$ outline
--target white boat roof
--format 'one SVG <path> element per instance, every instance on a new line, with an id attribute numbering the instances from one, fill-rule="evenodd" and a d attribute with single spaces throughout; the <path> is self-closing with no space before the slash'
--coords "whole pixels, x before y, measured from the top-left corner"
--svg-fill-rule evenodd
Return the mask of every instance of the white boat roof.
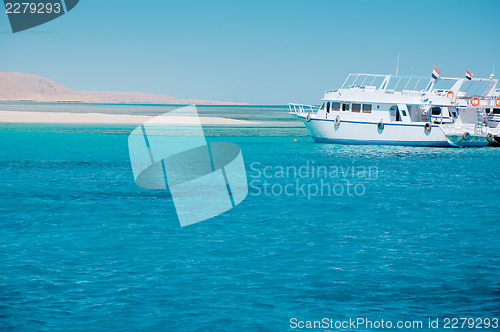
<path id="1" fill-rule="evenodd" d="M 384 103 L 445 106 L 459 107 L 463 107 L 467 106 L 467 102 L 461 98 L 467 98 L 474 95 L 475 91 L 470 89 L 470 86 L 479 82 L 486 86 L 481 96 L 486 97 L 498 95 L 498 90 L 495 90 L 498 80 L 491 76 L 487 79 L 479 78 L 473 78 L 470 80 L 463 78 L 441 77 L 437 79 L 420 76 L 408 76 L 382 75 L 359 73 L 350 73 L 346 79 L 340 89 L 326 91 L 323 100 L 330 101 L 368 103 Z M 447 88 L 439 89 L 434 89 L 435 85 L 442 82 L 452 86 Z M 469 86 L 466 91 L 460 91 L 466 82 Z"/>

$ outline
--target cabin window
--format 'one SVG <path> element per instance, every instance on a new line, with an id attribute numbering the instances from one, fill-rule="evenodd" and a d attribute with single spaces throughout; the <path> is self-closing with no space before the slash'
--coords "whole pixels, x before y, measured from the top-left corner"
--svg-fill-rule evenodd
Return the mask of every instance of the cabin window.
<path id="1" fill-rule="evenodd" d="M 451 113 L 453 117 L 453 118 L 457 118 L 457 113 L 454 111 L 451 112 Z"/>
<path id="2" fill-rule="evenodd" d="M 402 116 L 406 117 L 407 115 L 406 110 L 401 110 L 402 114 Z"/>
<path id="3" fill-rule="evenodd" d="M 365 113 L 371 113 L 372 109 L 372 105 L 370 104 L 363 104 L 362 108 L 362 112 Z"/>
<path id="4" fill-rule="evenodd" d="M 342 111 L 349 111 L 350 109 L 350 104 L 342 104 Z"/>
<path id="5" fill-rule="evenodd" d="M 332 102 L 331 110 L 334 111 L 339 111 L 340 109 L 340 103 L 334 102 Z"/>
<path id="6" fill-rule="evenodd" d="M 361 104 L 352 104 L 352 112 L 357 112 L 358 114 L 361 110 Z"/>
<path id="7" fill-rule="evenodd" d="M 320 110 L 323 110 L 325 107 L 325 103 L 323 103 L 320 108 Z"/>
<path id="8" fill-rule="evenodd" d="M 326 105 L 326 112 L 329 113 L 330 109 L 330 102 L 327 102 Z"/>
<path id="9" fill-rule="evenodd" d="M 431 115 L 440 115 L 441 113 L 441 108 L 439 107 L 434 107 L 432 108 L 431 109 Z"/>
<path id="10" fill-rule="evenodd" d="M 490 112 L 490 108 L 486 108 L 485 111 L 488 115 Z"/>
<path id="11" fill-rule="evenodd" d="M 499 108 L 495 108 L 495 110 L 494 108 L 492 113 L 495 114 L 500 114 L 500 109 Z"/>

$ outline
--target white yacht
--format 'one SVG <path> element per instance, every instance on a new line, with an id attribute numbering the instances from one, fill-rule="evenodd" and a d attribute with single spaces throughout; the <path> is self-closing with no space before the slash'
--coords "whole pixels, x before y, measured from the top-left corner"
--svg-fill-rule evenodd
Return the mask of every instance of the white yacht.
<path id="1" fill-rule="evenodd" d="M 434 86 L 440 74 L 435 68 L 432 79 L 425 77 L 361 74 L 350 74 L 339 89 L 325 92 L 321 107 L 298 104 L 289 104 L 291 114 L 303 121 L 315 142 L 350 144 L 379 144 L 457 147 L 484 146 L 488 143 L 486 126 L 481 123 L 464 123 L 457 109 L 467 107 L 467 101 L 455 97 L 461 86 L 459 82 L 446 91 L 435 90 Z"/>
<path id="2" fill-rule="evenodd" d="M 463 108 L 459 108 L 459 112 L 463 121 L 467 123 L 484 123 L 487 127 L 489 145 L 500 146 L 500 89 L 497 89 L 498 79 L 494 79 L 494 74 L 491 74 L 489 78 L 473 78 L 469 75 L 468 78 L 449 78 L 449 80 L 456 80 L 466 86 L 464 90 L 457 93 L 457 98 L 466 102 L 467 106 Z"/>

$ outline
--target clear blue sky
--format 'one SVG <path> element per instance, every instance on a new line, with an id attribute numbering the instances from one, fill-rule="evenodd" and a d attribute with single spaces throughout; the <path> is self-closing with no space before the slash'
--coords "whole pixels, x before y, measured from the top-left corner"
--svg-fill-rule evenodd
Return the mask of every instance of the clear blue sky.
<path id="1" fill-rule="evenodd" d="M 216 1 L 167 1 L 81 0 L 77 7 L 62 17 L 34 29 L 12 34 L 6 14 L 0 12 L 0 71 L 37 74 L 54 80 L 76 90 L 140 91 L 184 98 L 250 102 L 256 104 L 284 104 L 290 102 L 318 103 L 324 90 L 338 87 L 349 72 L 394 73 L 398 51 L 400 55 L 400 74 L 430 75 L 434 64 L 444 76 L 463 75 L 467 68 L 476 76 L 489 76 L 494 62 L 500 77 L 500 0 L 343 1 L 324 0 L 282 1 Z"/>

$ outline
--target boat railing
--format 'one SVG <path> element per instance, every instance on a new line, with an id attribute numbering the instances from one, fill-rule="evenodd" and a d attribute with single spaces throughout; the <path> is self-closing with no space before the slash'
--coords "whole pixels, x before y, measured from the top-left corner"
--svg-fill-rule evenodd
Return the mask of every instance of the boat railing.
<path id="1" fill-rule="evenodd" d="M 500 108 L 499 106 L 497 106 L 499 96 L 480 96 L 474 95 L 460 94 L 456 97 L 460 100 L 465 100 L 469 106 L 483 108 Z M 477 98 L 478 101 L 479 99 L 479 104 L 475 105 L 472 105 L 472 100 Z"/>
<path id="2" fill-rule="evenodd" d="M 318 106 L 302 104 L 289 103 L 289 105 L 290 113 L 295 114 L 302 114 L 307 113 L 314 114 L 318 111 L 320 107 Z"/>
<path id="3" fill-rule="evenodd" d="M 395 91 L 401 91 L 399 92 L 407 91 L 407 92 L 411 91 L 416 93 L 420 93 L 426 85 L 429 78 L 422 76 L 405 76 L 402 75 L 398 76 L 391 76 L 389 81 L 387 85 L 387 89 L 391 89 Z"/>
<path id="4" fill-rule="evenodd" d="M 345 80 L 340 89 L 349 89 L 380 90 L 393 95 L 395 91 L 400 94 L 403 91 L 411 91 L 417 94 L 422 93 L 427 85 L 430 78 L 425 76 L 417 76 L 409 75 L 411 76 L 399 75 L 382 75 L 358 73 L 351 73 Z"/>
<path id="5" fill-rule="evenodd" d="M 340 88 L 343 89 L 347 87 L 358 86 L 379 86 L 382 81 L 390 75 L 363 74 L 365 73 L 350 73 Z"/>
<path id="6" fill-rule="evenodd" d="M 490 113 L 486 115 L 487 119 L 487 121 L 489 121 L 500 122 L 500 114 Z"/>
<path id="7" fill-rule="evenodd" d="M 422 96 L 422 92 L 421 91 L 411 90 L 403 90 L 402 93 L 402 95 L 413 96 Z"/>

